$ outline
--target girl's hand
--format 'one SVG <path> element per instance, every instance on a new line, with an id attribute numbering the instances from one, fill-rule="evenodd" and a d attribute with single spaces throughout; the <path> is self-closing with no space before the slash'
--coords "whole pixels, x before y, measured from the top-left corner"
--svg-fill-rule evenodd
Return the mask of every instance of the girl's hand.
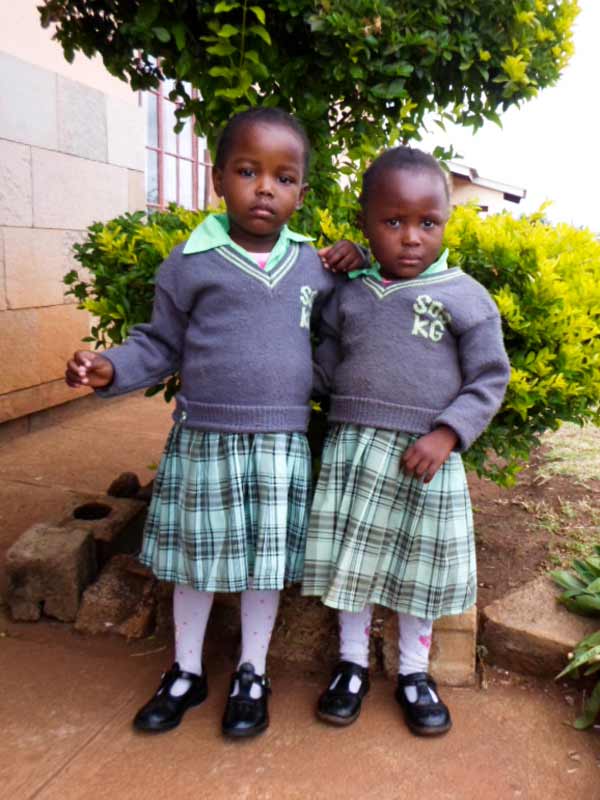
<path id="1" fill-rule="evenodd" d="M 331 246 L 319 250 L 318 253 L 325 269 L 335 272 L 347 272 L 359 269 L 365 265 L 365 255 L 358 246 L 348 240 L 341 240 Z"/>
<path id="2" fill-rule="evenodd" d="M 440 426 L 430 433 L 421 437 L 406 450 L 401 459 L 401 465 L 405 475 L 421 479 L 426 483 L 430 482 L 438 470 L 446 460 L 458 442 L 458 436 L 452 429 L 446 426 Z"/>
<path id="3" fill-rule="evenodd" d="M 90 351 L 76 351 L 72 359 L 67 362 L 67 368 L 65 374 L 66 383 L 73 388 L 77 388 L 83 386 L 87 386 L 93 388 L 102 388 L 107 386 L 112 382 L 114 375 L 114 369 L 112 364 L 109 360 L 98 354 Z"/>

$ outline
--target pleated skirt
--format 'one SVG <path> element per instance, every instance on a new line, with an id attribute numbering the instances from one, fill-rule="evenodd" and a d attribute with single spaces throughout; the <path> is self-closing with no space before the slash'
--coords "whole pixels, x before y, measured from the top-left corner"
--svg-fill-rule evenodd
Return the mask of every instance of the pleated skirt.
<path id="1" fill-rule="evenodd" d="M 405 476 L 401 469 L 401 458 L 406 449 L 417 437 L 401 432 L 344 424 L 333 427 L 329 432 L 324 447 L 321 471 L 314 498 L 307 539 L 302 594 L 320 596 L 324 604 L 340 610 L 359 612 L 368 604 L 376 603 L 394 610 L 429 619 L 462 613 L 476 601 L 476 568 L 472 513 L 465 473 L 460 454 L 452 453 L 429 484 Z"/>
<path id="2" fill-rule="evenodd" d="M 310 453 L 305 435 L 297 433 L 226 434 L 199 431 L 176 424 L 171 431 L 156 476 L 153 495 L 145 527 L 140 561 L 152 569 L 159 579 L 189 585 L 201 591 L 235 592 L 251 588 L 263 590 L 282 588 L 285 584 L 300 581 L 302 575 L 311 488 Z"/>

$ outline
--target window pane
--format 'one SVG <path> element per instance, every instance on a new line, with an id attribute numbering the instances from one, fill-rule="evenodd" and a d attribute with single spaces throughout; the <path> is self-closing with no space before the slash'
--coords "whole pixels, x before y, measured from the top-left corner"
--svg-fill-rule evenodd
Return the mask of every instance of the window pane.
<path id="1" fill-rule="evenodd" d="M 179 154 L 191 158 L 192 156 L 192 148 L 193 126 L 192 118 L 187 118 L 185 121 L 185 126 L 179 137 Z"/>
<path id="2" fill-rule="evenodd" d="M 192 162 L 180 159 L 179 164 L 180 194 L 179 203 L 186 208 L 192 208 L 193 202 L 192 166 Z"/>
<path id="3" fill-rule="evenodd" d="M 164 197 L 165 203 L 173 202 L 177 202 L 177 158 L 166 155 L 164 157 Z"/>
<path id="4" fill-rule="evenodd" d="M 154 151 L 150 150 L 146 150 L 146 202 L 154 204 L 158 204 L 159 200 L 158 183 L 158 154 Z"/>
<path id="5" fill-rule="evenodd" d="M 169 152 L 176 153 L 177 141 L 177 137 L 174 132 L 173 129 L 177 121 L 174 114 L 176 107 L 174 104 L 163 101 L 163 133 L 164 149 Z"/>
<path id="6" fill-rule="evenodd" d="M 203 163 L 199 163 L 197 168 L 198 174 L 198 189 L 197 208 L 203 209 L 207 206 L 205 197 L 206 187 L 207 170 Z"/>
<path id="7" fill-rule="evenodd" d="M 158 99 L 156 95 L 149 93 L 145 93 L 146 113 L 146 144 L 149 146 L 158 147 L 157 105 Z"/>

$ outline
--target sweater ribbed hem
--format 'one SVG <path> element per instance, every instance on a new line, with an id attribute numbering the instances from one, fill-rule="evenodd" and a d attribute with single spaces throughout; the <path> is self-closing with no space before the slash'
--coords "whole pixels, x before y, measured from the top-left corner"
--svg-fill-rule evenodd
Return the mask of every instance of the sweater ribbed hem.
<path id="1" fill-rule="evenodd" d="M 329 422 L 342 423 L 349 423 L 371 427 L 402 431 L 415 434 L 427 434 L 435 427 L 434 422 L 444 409 L 427 409 L 398 405 L 378 400 L 356 397 L 332 395 L 330 409 L 328 416 Z"/>
<path id="2" fill-rule="evenodd" d="M 208 431 L 216 431 L 226 433 L 307 432 L 310 410 L 308 406 L 265 406 L 210 404 L 194 402 L 178 395 L 176 411 L 172 414 L 174 420 L 183 424 L 187 427 Z"/>

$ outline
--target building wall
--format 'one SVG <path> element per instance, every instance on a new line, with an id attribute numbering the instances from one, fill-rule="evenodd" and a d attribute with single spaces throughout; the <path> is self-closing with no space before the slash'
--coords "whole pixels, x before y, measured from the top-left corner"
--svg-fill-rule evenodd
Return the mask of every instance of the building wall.
<path id="1" fill-rule="evenodd" d="M 72 65 L 66 63 L 59 45 L 51 40 L 51 32 L 41 28 L 35 0 L 3 3 L 0 13 L 0 339 L 3 367 L 0 373 L 0 423 L 82 396 L 67 388 L 63 380 L 65 359 L 80 345 L 89 328 L 89 318 L 64 296 L 63 275 L 74 266 L 70 248 L 89 224 L 145 207 L 144 162 L 145 120 L 136 95 L 126 84 L 108 75 L 101 61 L 77 57 Z"/>
<path id="2" fill-rule="evenodd" d="M 475 202 L 487 208 L 489 213 L 498 213 L 507 208 L 518 208 L 515 204 L 505 201 L 503 193 L 493 189 L 476 185 L 467 179 L 456 175 L 452 175 L 451 188 L 451 196 L 453 205 L 461 205 L 471 202 Z"/>

